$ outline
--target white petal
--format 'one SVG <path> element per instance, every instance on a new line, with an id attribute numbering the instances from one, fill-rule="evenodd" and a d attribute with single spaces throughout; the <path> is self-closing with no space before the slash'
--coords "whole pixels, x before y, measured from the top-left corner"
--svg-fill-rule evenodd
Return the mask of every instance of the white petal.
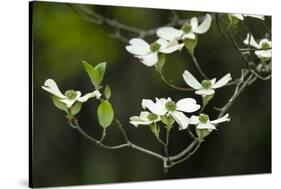
<path id="1" fill-rule="evenodd" d="M 209 129 L 213 130 L 216 129 L 215 125 L 214 125 L 211 123 L 202 123 L 198 124 L 196 128 L 199 129 Z"/>
<path id="2" fill-rule="evenodd" d="M 192 17 L 194 18 L 191 18 L 190 25 L 191 23 L 192 29 L 194 28 L 197 28 L 198 26 L 198 19 L 196 17 Z"/>
<path id="3" fill-rule="evenodd" d="M 72 106 L 76 101 L 76 99 L 71 99 L 65 98 L 67 99 L 60 99 L 60 101 L 64 103 L 65 105 L 66 103 L 67 108 L 73 107 Z"/>
<path id="4" fill-rule="evenodd" d="M 232 78 L 230 73 L 227 74 L 218 81 L 211 87 L 214 89 L 219 88 L 227 84 Z"/>
<path id="5" fill-rule="evenodd" d="M 142 105 L 143 109 L 147 109 L 146 108 L 150 110 L 153 113 L 157 115 L 164 115 L 167 111 L 165 107 L 166 106 L 161 103 L 155 103 L 151 100 L 147 99 L 143 99 L 142 101 Z"/>
<path id="6" fill-rule="evenodd" d="M 195 39 L 196 37 L 196 36 L 193 32 L 189 32 L 189 33 L 184 34 L 182 38 L 183 39 Z"/>
<path id="7" fill-rule="evenodd" d="M 56 96 L 60 98 L 66 98 L 61 92 L 58 87 L 56 83 L 53 79 L 48 79 L 44 82 L 44 86 L 42 86 L 43 89 Z"/>
<path id="8" fill-rule="evenodd" d="M 160 44 L 160 49 L 166 48 L 168 46 L 169 42 L 166 40 L 161 38 L 157 40 L 156 43 Z"/>
<path id="9" fill-rule="evenodd" d="M 140 116 L 140 119 L 144 120 L 148 120 L 148 118 L 147 118 L 150 113 L 146 111 L 143 111 L 141 112 L 139 118 Z"/>
<path id="10" fill-rule="evenodd" d="M 180 130 L 185 129 L 188 127 L 189 122 L 189 118 L 182 113 L 183 112 L 173 111 L 175 112 L 170 112 L 170 113 L 175 120 L 179 125 L 180 126 Z"/>
<path id="11" fill-rule="evenodd" d="M 186 70 L 185 70 L 183 74 L 183 78 L 186 83 L 186 84 L 195 89 L 201 89 L 202 87 L 201 83 L 199 83 L 199 82 L 191 73 Z"/>
<path id="12" fill-rule="evenodd" d="M 158 61 L 158 57 L 157 53 L 149 53 L 149 54 L 142 56 L 138 56 L 139 59 L 140 57 L 140 61 L 145 65 L 150 67 L 155 65 Z"/>
<path id="13" fill-rule="evenodd" d="M 211 121 L 210 122 L 214 124 L 223 123 L 221 122 L 225 122 L 228 121 L 226 122 L 230 121 L 229 114 L 227 114 L 222 117 L 218 119 Z"/>
<path id="14" fill-rule="evenodd" d="M 244 16 L 241 14 L 229 14 L 232 16 L 240 20 L 244 20 Z"/>
<path id="15" fill-rule="evenodd" d="M 272 53 L 271 49 L 267 49 L 269 50 L 263 50 L 255 51 L 255 54 L 260 58 L 271 58 L 272 57 Z"/>
<path id="16" fill-rule="evenodd" d="M 205 96 L 214 94 L 215 92 L 215 90 L 211 89 L 200 89 L 194 92 L 196 93 L 196 94 Z"/>
<path id="17" fill-rule="evenodd" d="M 126 48 L 127 51 L 135 55 L 141 56 L 144 55 L 148 54 L 150 51 L 150 45 L 142 39 L 138 38 L 134 38 L 129 41 L 129 44 L 131 45 L 127 45 Z"/>
<path id="18" fill-rule="evenodd" d="M 183 42 L 182 44 L 177 44 L 179 45 L 172 46 L 162 49 L 161 49 L 158 51 L 165 54 L 169 54 L 182 49 L 184 46 Z"/>
<path id="19" fill-rule="evenodd" d="M 200 123 L 199 118 L 198 116 L 193 116 L 195 115 L 191 116 L 190 121 L 189 119 L 189 124 L 196 125 L 198 125 Z"/>
<path id="20" fill-rule="evenodd" d="M 186 98 L 179 100 L 176 104 L 176 108 L 178 111 L 182 111 L 188 113 L 194 112 L 198 110 L 199 108 L 200 110 L 200 105 L 198 104 L 196 104 L 196 100 L 192 98 Z"/>
<path id="21" fill-rule="evenodd" d="M 249 45 L 258 49 L 262 48 L 261 47 L 256 41 L 253 36 L 254 35 L 252 35 L 248 33 L 245 40 L 242 42 L 246 45 Z"/>
<path id="22" fill-rule="evenodd" d="M 98 100 L 100 98 L 101 94 L 98 90 L 96 90 L 90 93 L 88 93 L 83 96 L 78 98 L 77 100 L 80 102 L 85 102 L 90 98 L 96 97 Z"/>
<path id="23" fill-rule="evenodd" d="M 180 30 L 176 29 L 172 27 L 162 27 L 157 30 L 157 36 L 166 40 L 171 41 L 176 39 L 176 40 L 180 39 L 183 34 L 184 33 Z"/>
<path id="24" fill-rule="evenodd" d="M 148 121 L 138 120 L 140 121 L 135 120 L 131 120 L 130 123 L 136 127 L 138 127 L 140 125 L 149 125 L 153 123 L 153 121 L 147 120 Z M 132 119 L 136 119 L 133 117 L 129 118 Z"/>
<path id="25" fill-rule="evenodd" d="M 214 78 L 210 80 L 212 85 L 214 85 L 216 82 L 216 78 Z"/>
<path id="26" fill-rule="evenodd" d="M 246 15 L 244 13 L 244 17 L 245 16 L 256 18 L 261 20 L 265 20 L 265 17 L 261 15 L 254 15 L 250 14 Z"/>
<path id="27" fill-rule="evenodd" d="M 212 17 L 208 14 L 207 14 L 203 21 L 198 27 L 194 28 L 192 28 L 192 31 L 195 33 L 202 34 L 208 31 L 211 25 L 212 19 Z"/>

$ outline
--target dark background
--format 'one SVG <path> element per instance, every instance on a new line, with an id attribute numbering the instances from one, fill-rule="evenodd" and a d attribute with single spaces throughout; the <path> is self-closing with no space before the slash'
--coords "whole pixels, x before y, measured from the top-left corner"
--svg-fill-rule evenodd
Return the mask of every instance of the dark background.
<path id="1" fill-rule="evenodd" d="M 146 154 L 127 148 L 113 151 L 101 148 L 88 140 L 68 125 L 63 112 L 55 108 L 51 101 L 49 94 L 40 88 L 47 78 L 53 78 L 58 84 L 62 91 L 69 89 L 81 90 L 83 94 L 93 90 L 89 79 L 80 60 L 86 60 L 94 65 L 105 60 L 108 64 L 104 82 L 111 85 L 113 94 L 111 99 L 116 115 L 122 122 L 131 140 L 135 143 L 158 152 L 162 154 L 162 149 L 146 126 L 136 128 L 129 124 L 128 120 L 130 116 L 139 114 L 141 110 L 141 102 L 142 98 L 169 97 L 177 100 L 187 96 L 195 98 L 200 102 L 200 97 L 191 92 L 180 92 L 167 87 L 161 80 L 153 68 L 146 67 L 125 50 L 125 44 L 116 39 L 111 39 L 102 27 L 82 20 L 68 4 L 62 3 L 33 2 L 32 14 L 33 48 L 33 126 L 32 185 L 36 187 L 41 186 L 52 186 L 103 183 L 137 181 L 164 179 L 262 173 L 271 173 L 271 81 L 258 81 L 246 89 L 229 111 L 231 118 L 231 122 L 224 124 L 216 131 L 211 134 L 196 153 L 187 161 L 169 170 L 167 174 L 163 173 L 162 162 Z M 239 77 L 243 62 L 238 53 L 224 41 L 214 22 L 206 34 L 199 36 L 199 42 L 195 54 L 204 70 L 212 77 L 220 78 L 229 71 L 234 79 Z M 104 15 L 129 25 L 144 29 L 154 28 L 168 23 L 171 16 L 171 10 L 100 6 L 89 6 L 94 10 Z M 190 70 L 196 77 L 200 77 L 193 64 L 189 55 L 184 51 L 169 55 L 164 72 L 166 76 L 179 86 L 186 86 L 181 76 L 184 69 Z M 78 116 L 81 127 L 92 136 L 99 138 L 102 130 L 97 123 L 96 108 L 98 104 L 96 100 L 89 100 L 83 107 Z M 177 153 L 185 147 L 190 140 L 185 132 L 173 129 L 171 135 L 171 154 Z M 221 106 L 228 100 L 234 90 L 233 86 L 218 90 L 210 106 Z M 108 135 L 104 143 L 113 144 L 119 144 L 124 142 L 121 133 L 114 123 L 108 130 Z M 257 39 L 264 37 L 265 29 L 259 20 L 249 18 L 247 23 L 255 35 Z M 181 18 L 189 18 L 193 16 L 201 16 L 207 14 L 202 12 L 176 11 Z M 217 112 L 210 108 L 207 112 L 212 118 L 216 117 Z M 270 25 L 271 17 L 267 17 L 267 24 Z M 241 36 L 247 35 L 241 31 Z"/>

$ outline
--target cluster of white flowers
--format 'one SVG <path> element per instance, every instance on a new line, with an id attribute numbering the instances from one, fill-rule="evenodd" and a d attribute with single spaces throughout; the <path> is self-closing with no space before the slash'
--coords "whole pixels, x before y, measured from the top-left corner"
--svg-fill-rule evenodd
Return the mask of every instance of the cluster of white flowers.
<path id="1" fill-rule="evenodd" d="M 196 129 L 202 129 L 210 131 L 216 129 L 215 124 L 231 120 L 230 119 L 228 114 L 216 120 L 210 121 L 209 116 L 205 114 L 201 114 L 197 116 L 193 115 L 191 117 L 187 117 L 184 113 L 193 113 L 199 110 L 201 106 L 192 98 L 184 98 L 176 102 L 169 97 L 157 99 L 154 103 L 152 100 L 146 99 L 142 99 L 142 108 L 144 109 L 139 116 L 134 116 L 130 117 L 130 123 L 135 126 L 144 125 L 152 125 L 162 121 L 165 124 L 164 118 L 173 119 L 179 126 L 179 130 L 186 129 L 191 124 L 196 125 Z M 159 39 L 149 45 L 144 39 L 135 38 L 131 39 L 125 49 L 132 54 L 142 62 L 145 66 L 154 66 L 158 61 L 158 53 L 169 54 L 182 49 L 184 45 L 185 40 L 196 40 L 198 34 L 202 34 L 207 32 L 211 26 L 212 18 L 208 13 L 200 24 L 196 17 L 191 18 L 189 22 L 183 24 L 181 28 L 179 29 L 171 27 L 162 27 L 158 29 L 156 33 Z M 215 89 L 225 86 L 232 78 L 229 73 L 216 82 L 216 78 L 209 80 L 204 80 L 200 83 L 191 73 L 186 70 L 183 74 L 183 78 L 187 85 L 196 90 L 195 93 L 204 97 L 215 94 Z"/>
<path id="2" fill-rule="evenodd" d="M 71 108 L 74 104 L 76 101 L 83 103 L 87 101 L 90 98 L 96 97 L 98 99 L 100 98 L 101 94 L 98 90 L 88 93 L 83 96 L 81 96 L 81 92 L 80 91 L 70 90 L 65 91 L 65 92 L 63 95 L 62 93 L 58 87 L 56 83 L 53 79 L 47 79 L 42 87 L 45 90 L 55 96 L 58 97 L 61 102 L 65 104 L 67 108 Z"/>
<path id="3" fill-rule="evenodd" d="M 208 31 L 211 25 L 212 19 L 208 13 L 200 25 L 199 26 L 198 19 L 195 17 L 191 18 L 190 22 L 183 24 L 180 30 L 172 27 L 162 27 L 158 29 L 156 33 L 159 39 L 154 42 L 150 44 L 142 39 L 138 38 L 134 38 L 129 41 L 129 45 L 126 46 L 126 50 L 132 54 L 141 61 L 144 65 L 149 66 L 154 66 L 158 61 L 158 53 L 169 54 L 182 49 L 184 45 L 183 40 L 188 39 L 195 39 L 197 34 L 202 34 Z"/>
<path id="4" fill-rule="evenodd" d="M 197 125 L 197 129 L 207 129 L 210 131 L 216 129 L 215 124 L 223 122 L 230 120 L 228 114 L 221 118 L 213 121 L 209 121 L 208 115 L 204 114 L 200 114 L 199 116 L 192 116 L 191 118 L 187 117 L 184 113 L 191 113 L 195 112 L 200 109 L 201 106 L 197 103 L 195 99 L 191 98 L 184 98 L 176 102 L 169 97 L 167 98 L 159 98 L 161 99 L 156 98 L 156 103 L 149 99 L 142 99 L 142 108 L 150 111 L 142 111 L 139 116 L 132 116 L 130 119 L 130 123 L 137 127 L 137 126 L 142 125 L 149 125 L 154 124 L 160 121 L 162 116 L 166 116 L 171 117 L 176 121 L 179 126 L 179 130 L 186 129 L 190 124 Z"/>
<path id="5" fill-rule="evenodd" d="M 255 48 L 256 49 L 255 53 L 258 58 L 266 58 L 270 59 L 272 55 L 272 51 L 271 48 L 272 46 L 271 41 L 266 38 L 260 39 L 258 44 L 255 39 L 251 34 L 247 34 L 246 39 L 242 42 L 246 45 L 249 45 Z"/>

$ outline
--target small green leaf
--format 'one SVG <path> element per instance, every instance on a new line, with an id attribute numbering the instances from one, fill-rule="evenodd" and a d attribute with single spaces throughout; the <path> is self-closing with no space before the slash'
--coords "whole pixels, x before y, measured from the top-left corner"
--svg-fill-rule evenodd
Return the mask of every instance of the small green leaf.
<path id="1" fill-rule="evenodd" d="M 165 54 L 160 54 L 159 57 L 159 59 L 155 66 L 157 72 L 161 73 L 166 62 L 166 58 Z"/>
<path id="2" fill-rule="evenodd" d="M 189 38 L 184 39 L 184 44 L 187 49 L 192 56 L 194 54 L 194 50 L 198 43 L 198 39 L 197 35 L 195 39 L 187 39 Z"/>
<path id="3" fill-rule="evenodd" d="M 73 103 L 75 104 L 70 108 L 70 111 L 71 115 L 77 115 L 75 114 L 79 113 L 80 109 L 81 111 L 82 103 L 78 102 Z"/>
<path id="4" fill-rule="evenodd" d="M 101 77 L 98 71 L 91 65 L 85 61 L 82 61 L 90 79 L 95 88 L 95 89 L 99 89 L 99 87 L 101 79 L 100 79 Z"/>
<path id="5" fill-rule="evenodd" d="M 104 74 L 105 74 L 106 66 L 107 63 L 105 62 L 101 62 L 103 63 L 98 63 L 100 64 L 96 65 L 94 69 L 99 73 L 100 78 L 98 79 L 100 79 L 99 82 L 100 84 L 103 80 Z"/>
<path id="6" fill-rule="evenodd" d="M 64 103 L 60 101 L 60 98 L 56 96 L 52 96 L 52 100 L 54 105 L 59 109 L 64 111 L 68 113 L 68 109 Z"/>
<path id="7" fill-rule="evenodd" d="M 172 116 L 168 115 L 162 115 L 164 116 L 160 116 L 161 121 L 166 125 L 168 126 L 172 126 L 174 124 L 175 120 Z"/>
<path id="8" fill-rule="evenodd" d="M 196 127 L 196 133 L 198 137 L 201 141 L 207 136 L 212 132 L 208 131 L 208 129 L 197 129 Z"/>
<path id="9" fill-rule="evenodd" d="M 214 95 L 215 94 L 212 95 L 202 96 L 203 102 L 203 106 L 205 106 L 213 99 Z"/>
<path id="10" fill-rule="evenodd" d="M 106 99 L 109 99 L 111 96 L 111 89 L 109 85 L 106 85 L 106 86 L 104 90 L 104 95 Z"/>
<path id="11" fill-rule="evenodd" d="M 100 126 L 103 126 L 101 127 L 106 128 L 110 126 L 113 120 L 114 116 L 114 112 L 112 106 L 108 100 L 103 100 L 98 107 L 97 113 L 98 115 L 98 119 Z"/>
<path id="12" fill-rule="evenodd" d="M 150 129 L 154 135 L 158 138 L 159 137 L 160 129 L 158 125 L 154 123 L 154 124 L 149 125 Z"/>

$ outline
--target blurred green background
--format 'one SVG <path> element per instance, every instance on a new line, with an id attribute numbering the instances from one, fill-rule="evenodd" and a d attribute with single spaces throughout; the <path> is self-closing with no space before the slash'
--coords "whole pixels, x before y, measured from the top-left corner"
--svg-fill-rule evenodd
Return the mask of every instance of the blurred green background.
<path id="1" fill-rule="evenodd" d="M 80 60 L 85 60 L 92 64 L 96 64 L 102 61 L 108 62 L 104 83 L 111 84 L 113 94 L 111 99 L 116 115 L 122 122 L 132 141 L 140 145 L 158 152 L 163 152 L 148 128 L 144 126 L 136 128 L 128 123 L 129 116 L 138 114 L 141 110 L 141 102 L 143 98 L 165 97 L 169 96 L 176 100 L 188 96 L 195 98 L 200 102 L 200 97 L 195 95 L 191 92 L 179 92 L 167 87 L 161 80 L 153 68 L 146 67 L 125 50 L 125 44 L 116 39 L 112 39 L 102 27 L 82 20 L 67 3 L 33 2 L 32 17 L 33 47 L 33 101 L 33 133 L 32 178 L 34 187 L 122 182 L 198 177 L 264 173 L 271 173 L 271 82 L 258 81 L 244 92 L 229 111 L 231 118 L 231 122 L 224 124 L 209 136 L 198 152 L 187 161 L 169 170 L 167 174 L 163 173 L 162 162 L 146 154 L 127 148 L 113 151 L 105 149 L 99 147 L 82 136 L 68 125 L 63 112 L 55 108 L 48 93 L 40 88 L 47 78 L 53 78 L 58 84 L 62 91 L 69 89 L 80 90 L 84 93 L 94 90 Z M 243 63 L 238 53 L 224 41 L 213 21 L 210 31 L 199 37 L 199 43 L 196 49 L 196 55 L 202 67 L 209 76 L 219 78 L 230 71 L 234 79 L 239 77 Z M 154 28 L 163 25 L 168 22 L 171 16 L 171 11 L 167 10 L 103 6 L 93 6 L 91 8 L 99 13 L 124 23 L 144 29 Z M 181 76 L 184 69 L 190 70 L 195 76 L 199 77 L 189 55 L 184 51 L 168 55 L 168 60 L 164 72 L 168 79 L 181 86 L 186 86 Z M 97 105 L 97 100 L 89 100 L 83 107 L 78 116 L 81 127 L 92 136 L 99 138 L 101 130 L 97 123 L 96 109 Z M 190 140 L 185 132 L 172 129 L 170 153 L 177 153 L 187 145 Z M 210 106 L 221 106 L 227 101 L 234 89 L 229 87 L 218 90 Z M 114 123 L 108 130 L 108 135 L 105 142 L 109 144 L 118 144 L 124 142 L 121 133 Z M 257 38 L 262 38 L 265 30 L 261 22 L 250 18 L 248 23 Z M 181 18 L 188 18 L 192 16 L 205 15 L 206 13 L 183 11 L 176 11 Z M 217 112 L 211 109 L 207 111 L 214 119 Z M 267 24 L 271 24 L 271 18 L 267 16 Z"/>

